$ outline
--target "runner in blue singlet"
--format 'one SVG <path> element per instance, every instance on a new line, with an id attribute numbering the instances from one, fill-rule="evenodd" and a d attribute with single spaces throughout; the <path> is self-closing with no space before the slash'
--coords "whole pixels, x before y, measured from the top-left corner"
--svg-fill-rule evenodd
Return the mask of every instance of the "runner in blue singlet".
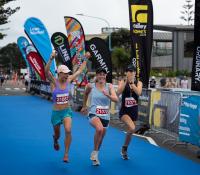
<path id="1" fill-rule="evenodd" d="M 83 108 L 80 110 L 85 114 L 88 112 L 88 118 L 91 125 L 95 128 L 94 145 L 94 149 L 91 154 L 90 158 L 93 162 L 93 165 L 100 165 L 100 163 L 98 157 L 98 153 L 102 142 L 106 132 L 106 128 L 108 127 L 110 119 L 110 111 L 109 113 L 110 107 L 110 102 L 112 101 L 117 102 L 118 98 L 112 85 L 113 84 L 106 83 L 106 76 L 107 74 L 105 69 L 101 68 L 100 68 L 96 70 L 96 82 L 91 84 L 87 85 L 85 90 L 83 104 Z M 88 111 L 87 110 L 86 103 L 89 95 L 90 99 L 90 106 Z"/>

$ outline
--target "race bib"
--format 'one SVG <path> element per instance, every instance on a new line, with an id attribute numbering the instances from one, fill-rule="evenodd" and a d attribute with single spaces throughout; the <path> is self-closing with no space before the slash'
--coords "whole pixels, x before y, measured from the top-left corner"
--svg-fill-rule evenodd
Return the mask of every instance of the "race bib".
<path id="1" fill-rule="evenodd" d="M 69 99 L 69 94 L 67 93 L 63 93 L 65 94 L 57 94 L 56 97 L 56 103 L 59 104 L 64 104 L 68 103 Z"/>
<path id="2" fill-rule="evenodd" d="M 109 111 L 109 106 L 97 106 L 96 111 L 96 115 L 99 116 L 104 116 L 108 115 Z"/>
<path id="3" fill-rule="evenodd" d="M 129 107 L 136 106 L 137 105 L 137 101 L 132 97 L 129 97 L 125 98 L 125 107 Z"/>

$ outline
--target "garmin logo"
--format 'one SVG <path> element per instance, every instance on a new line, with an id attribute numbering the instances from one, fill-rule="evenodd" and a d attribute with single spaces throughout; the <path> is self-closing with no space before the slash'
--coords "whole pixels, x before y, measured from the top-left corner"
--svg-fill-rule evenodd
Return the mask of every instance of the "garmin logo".
<path id="1" fill-rule="evenodd" d="M 38 27 L 33 27 L 35 28 L 30 28 L 30 33 L 33 35 L 35 35 L 40 34 L 38 35 L 44 34 L 44 30 L 43 30 Z"/>
<path id="2" fill-rule="evenodd" d="M 197 105 L 191 103 L 185 102 L 183 102 L 183 106 L 185 106 L 194 110 L 197 109 Z"/>
<path id="3" fill-rule="evenodd" d="M 108 68 L 103 58 L 102 57 L 102 56 L 96 48 L 96 47 L 93 43 L 92 45 L 91 43 L 90 48 L 94 54 L 96 59 L 100 65 L 100 66 L 106 70 L 107 74 L 111 71 L 108 70 Z"/>

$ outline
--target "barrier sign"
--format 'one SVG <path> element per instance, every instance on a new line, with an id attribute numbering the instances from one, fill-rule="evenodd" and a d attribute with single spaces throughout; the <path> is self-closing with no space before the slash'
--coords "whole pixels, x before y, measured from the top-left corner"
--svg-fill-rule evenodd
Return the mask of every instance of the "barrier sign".
<path id="1" fill-rule="evenodd" d="M 191 95 L 193 96 L 187 96 L 183 97 L 181 107 L 180 121 L 179 128 L 179 140 L 184 142 L 188 142 L 195 145 L 200 146 L 200 96 L 195 96 Z"/>

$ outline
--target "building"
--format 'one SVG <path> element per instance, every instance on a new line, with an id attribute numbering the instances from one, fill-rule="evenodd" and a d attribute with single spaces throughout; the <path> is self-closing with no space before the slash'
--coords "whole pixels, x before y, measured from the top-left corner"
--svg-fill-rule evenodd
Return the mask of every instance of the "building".
<path id="1" fill-rule="evenodd" d="M 193 51 L 194 37 L 194 26 L 176 25 L 154 25 L 152 54 L 151 65 L 152 70 L 153 69 L 162 70 L 166 69 L 167 70 L 171 70 L 175 71 L 180 70 L 185 70 L 189 72 L 193 71 L 192 70 Z M 105 39 L 109 36 L 108 28 L 102 28 L 102 33 L 100 34 L 92 34 L 86 35 L 86 40 L 89 40 L 94 37 L 99 37 L 103 39 Z M 111 32 L 115 32 L 121 28 L 111 28 Z"/>
<path id="2" fill-rule="evenodd" d="M 152 60 L 151 64 L 152 68 L 169 68 L 175 71 L 180 70 L 186 70 L 190 72 L 192 71 L 193 50 L 194 46 L 194 26 L 176 25 L 154 25 L 154 30 L 161 31 L 163 32 L 154 32 L 153 41 L 153 49 Z"/>

